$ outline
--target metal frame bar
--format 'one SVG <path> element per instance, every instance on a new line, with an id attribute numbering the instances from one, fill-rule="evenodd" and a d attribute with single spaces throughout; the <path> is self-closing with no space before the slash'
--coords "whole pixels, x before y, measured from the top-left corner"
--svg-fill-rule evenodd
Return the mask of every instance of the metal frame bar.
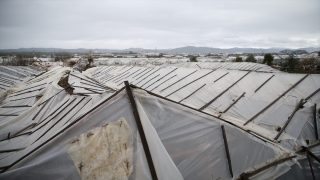
<path id="1" fill-rule="evenodd" d="M 230 156 L 228 144 L 226 135 L 224 125 L 221 125 L 221 126 L 223 137 L 225 149 L 228 162 L 229 169 L 231 177 L 233 178 L 233 173 L 231 161 L 231 157 Z"/>
<path id="2" fill-rule="evenodd" d="M 97 72 L 93 72 L 96 74 L 91 74 L 91 76 L 94 76 L 100 73 L 105 72 L 101 70 L 107 70 L 111 67 L 106 66 L 104 67 L 103 67 L 99 69 L 96 70 L 100 72 L 95 73 Z"/>
<path id="3" fill-rule="evenodd" d="M 226 112 L 235 104 L 244 96 L 246 92 L 244 92 L 233 102 L 223 111 L 221 112 L 224 113 Z"/>
<path id="4" fill-rule="evenodd" d="M 150 68 L 149 71 L 146 72 L 135 79 L 136 80 L 140 79 L 140 78 L 150 72 L 156 68 Z M 147 69 L 148 69 L 148 68 L 147 67 Z"/>
<path id="5" fill-rule="evenodd" d="M 107 87 L 100 86 L 93 84 L 86 83 L 84 82 L 80 82 L 83 84 L 87 85 L 98 88 L 105 90 L 111 90 L 111 88 L 107 88 Z M 84 88 L 83 86 L 82 88 Z"/>
<path id="6" fill-rule="evenodd" d="M 125 79 L 126 79 L 130 76 L 141 70 L 141 68 L 140 68 L 134 72 L 123 78 L 121 78 L 115 82 L 117 83 L 122 80 Z M 121 81 L 121 83 L 122 83 L 122 82 Z"/>
<path id="7" fill-rule="evenodd" d="M 144 70 L 132 77 L 133 78 L 134 78 L 144 72 L 150 68 L 145 68 Z"/>
<path id="8" fill-rule="evenodd" d="M 40 139 L 46 134 L 57 124 L 66 116 L 78 105 L 86 98 L 84 97 L 82 97 L 82 99 L 74 105 L 72 106 L 74 107 L 70 108 L 70 110 L 64 113 L 62 117 L 61 117 L 52 125 L 38 138 L 37 137 L 37 141 L 36 139 L 32 144 L 39 140 Z M 78 98 L 76 98 L 68 104 L 68 106 L 72 103 L 73 103 L 74 100 Z M 53 116 L 55 117 L 51 118 L 51 120 L 55 118 L 57 116 Z M 42 125 L 40 128 L 43 127 Z"/>
<path id="9" fill-rule="evenodd" d="M 211 117 L 217 118 L 218 119 L 224 122 L 232 125 L 244 131 L 245 132 L 250 134 L 256 137 L 265 142 L 268 142 L 265 139 L 269 140 L 271 142 L 275 141 L 269 138 L 264 136 L 265 135 L 260 134 L 257 132 L 252 132 L 249 130 L 245 129 L 242 127 L 229 121 L 227 121 L 221 118 L 200 110 L 189 106 L 172 100 L 147 90 L 132 84 L 129 85 L 133 88 L 135 88 L 140 89 L 145 91 L 149 94 L 164 100 L 177 104 L 195 111 L 202 113 Z"/>
<path id="10" fill-rule="evenodd" d="M 0 153 L 6 153 L 18 151 L 25 149 L 26 148 L 19 148 L 15 149 L 3 150 L 0 150 Z"/>
<path id="11" fill-rule="evenodd" d="M 131 71 L 127 72 L 123 74 L 119 75 L 115 78 L 112 80 L 112 81 L 116 83 L 119 79 L 120 80 L 127 75 L 131 73 L 129 72 Z M 110 79 L 109 81 L 111 81 Z"/>
<path id="12" fill-rule="evenodd" d="M 274 77 L 274 74 L 270 77 L 257 88 L 254 92 L 256 92 L 263 86 L 273 77 Z"/>
<path id="13" fill-rule="evenodd" d="M 157 176 L 155 168 L 153 162 L 152 158 L 146 138 L 143 128 L 140 118 L 135 102 L 131 89 L 130 85 L 129 85 L 128 81 L 124 81 L 125 86 L 126 90 L 132 109 L 135 121 L 136 121 L 137 126 L 140 136 L 141 140 L 144 150 L 149 167 L 150 172 L 152 177 L 152 179 L 158 179 Z"/>
<path id="14" fill-rule="evenodd" d="M 159 74 L 155 76 L 150 79 L 142 85 L 140 86 L 142 87 L 148 83 L 155 78 L 161 75 Z"/>
<path id="15" fill-rule="evenodd" d="M 26 105 L 22 105 L 20 106 L 4 106 L 0 107 L 1 108 L 22 108 L 27 107 L 31 107 L 33 106 Z"/>
<path id="16" fill-rule="evenodd" d="M 302 98 L 296 106 L 294 110 L 288 118 L 284 125 L 278 133 L 274 139 L 277 140 L 281 134 L 285 129 L 290 122 L 293 117 L 297 111 L 301 108 L 303 101 L 303 100 Z"/>
<path id="17" fill-rule="evenodd" d="M 5 172 L 16 164 L 18 163 L 36 151 L 58 136 L 65 131 L 71 127 L 79 121 L 84 117 L 93 111 L 97 108 L 117 95 L 122 91 L 125 89 L 123 88 L 120 89 L 120 90 L 115 93 L 105 100 L 100 103 L 96 106 L 91 109 L 87 112 L 79 117 L 74 121 L 72 122 L 57 133 L 51 137 L 49 138 L 38 146 L 34 148 L 34 149 L 23 156 L 10 165 L 8 166 L 2 167 L 1 173 Z"/>
<path id="18" fill-rule="evenodd" d="M 84 89 L 92 92 L 96 94 L 102 94 L 104 92 L 98 92 L 89 88 L 84 88 Z M 91 93 L 80 93 L 83 94 L 93 94 Z"/>
<path id="19" fill-rule="evenodd" d="M 175 75 L 177 74 L 174 75 L 161 83 L 155 87 L 150 91 L 152 91 L 163 84 L 164 83 L 173 78 L 178 75 Z"/>
<path id="20" fill-rule="evenodd" d="M 190 94 L 184 98 L 177 102 L 179 102 L 179 103 L 188 98 L 198 91 L 206 85 L 205 83 L 204 85 L 203 85 Z"/>
<path id="21" fill-rule="evenodd" d="M 236 84 L 250 73 L 250 71 L 247 72 L 247 73 L 240 78 L 230 86 L 226 89 L 223 91 L 213 99 L 204 105 L 200 108 L 198 109 L 200 110 L 204 110 L 206 108 L 221 96 Z"/>
<path id="22" fill-rule="evenodd" d="M 314 123 L 315 135 L 317 141 L 319 139 L 317 125 L 317 116 L 316 111 L 317 105 L 315 102 L 313 112 L 314 119 Z"/>
<path id="23" fill-rule="evenodd" d="M 266 165 L 255 170 L 250 172 L 242 173 L 241 178 L 243 174 L 244 175 L 247 177 L 250 177 L 255 175 L 271 167 L 286 161 L 296 157 L 298 156 L 294 155 L 292 156 L 291 156 L 284 158 L 276 160 Z"/>
<path id="24" fill-rule="evenodd" d="M 88 80 L 75 75 L 70 73 L 70 75 L 76 77 L 80 79 L 88 82 L 96 85 L 104 88 L 110 89 L 110 88 L 99 83 L 93 82 Z M 81 83 L 83 83 L 82 81 Z"/>
<path id="25" fill-rule="evenodd" d="M 149 75 L 147 76 L 149 76 L 155 73 L 161 69 L 160 67 L 159 69 L 158 69 L 150 74 L 147 73 L 152 72 L 150 71 L 149 71 L 138 78 L 135 80 L 137 80 L 146 75 L 147 74 Z M 141 81 L 144 79 L 140 80 L 137 84 L 141 82 Z M 152 68 L 152 70 L 153 70 L 153 69 Z"/>
<path id="26" fill-rule="evenodd" d="M 23 99 L 27 99 L 35 97 L 39 97 L 40 96 L 41 97 L 43 95 L 33 95 L 35 96 L 24 97 L 26 98 L 15 99 L 9 100 L 12 101 L 18 101 Z"/>
<path id="27" fill-rule="evenodd" d="M 43 120 L 34 127 L 36 127 L 40 125 L 41 125 L 41 127 L 38 128 L 31 133 L 33 133 L 41 128 L 45 125 L 51 120 L 61 113 L 63 110 L 64 109 L 60 110 L 70 99 L 66 99 L 68 100 L 64 102 L 59 108 L 54 111 Z M 53 116 L 51 115 L 55 114 L 51 119 L 42 125 L 41 124 L 51 116 Z M 65 106 L 69 106 L 73 101 L 75 101 L 76 98 L 74 98 L 71 102 L 67 103 L 69 104 Z"/>
<path id="28" fill-rule="evenodd" d="M 139 81 L 140 82 L 134 83 L 137 84 L 141 83 L 141 82 L 149 77 L 159 70 L 161 69 L 159 69 L 155 71 L 144 78 Z M 140 78 L 136 79 L 137 80 Z"/>
<path id="29" fill-rule="evenodd" d="M 178 80 L 172 84 L 161 90 L 159 91 L 163 91 L 167 89 L 177 83 L 181 81 L 194 73 L 198 71 L 199 70 L 196 70 L 191 73 Z"/>
<path id="30" fill-rule="evenodd" d="M 216 82 L 228 74 L 230 73 L 228 72 L 226 73 L 220 77 L 215 80 L 214 82 Z"/>
<path id="31" fill-rule="evenodd" d="M 21 80 L 14 77 L 11 77 L 4 74 L 0 75 L 3 77 L 5 77 L 11 79 L 17 80 L 21 81 Z"/>
<path id="32" fill-rule="evenodd" d="M 307 74 L 287 90 L 274 100 L 264 108 L 260 111 L 247 121 L 243 124 L 244 126 L 250 122 L 258 116 L 263 112 L 273 105 L 276 102 L 287 93 L 295 87 L 306 78 L 309 74 Z"/>
<path id="33" fill-rule="evenodd" d="M 57 93 L 52 96 L 46 100 L 42 102 L 37 106 L 39 106 L 43 104 L 47 101 L 54 97 L 60 93 L 64 90 L 66 89 L 63 89 L 61 90 Z"/>
<path id="34" fill-rule="evenodd" d="M 11 86 L 6 85 L 2 84 L 0 84 L 2 86 L 10 88 Z"/>
<path id="35" fill-rule="evenodd" d="M 37 123 L 33 123 L 25 127 L 13 134 L 8 137 L 9 140 L 11 137 L 15 137 L 16 136 L 22 132 L 30 128 L 33 128 L 36 124 Z"/>
<path id="36" fill-rule="evenodd" d="M 20 116 L 17 114 L 0 114 L 0 116 Z"/>
<path id="37" fill-rule="evenodd" d="M 178 89 L 174 91 L 166 96 L 167 97 L 171 95 L 172 95 L 172 94 L 177 92 L 183 88 L 184 88 L 189 85 L 199 80 L 200 79 L 201 79 L 206 76 L 214 72 L 216 70 L 213 70 L 208 73 L 202 76 L 201 76 L 198 78 L 192 81 Z"/>
<path id="38" fill-rule="evenodd" d="M 95 90 L 100 91 L 104 91 L 106 90 L 101 88 L 97 89 L 88 87 L 76 86 L 73 85 L 72 87 L 80 88 L 87 89 Z M 95 85 L 95 87 L 96 87 L 96 86 Z"/>
<path id="39" fill-rule="evenodd" d="M 42 84 L 41 84 L 31 87 L 18 91 L 16 91 L 10 94 L 12 95 L 17 93 L 20 92 L 30 89 L 35 88 L 33 87 L 37 87 L 48 83 L 44 83 Z"/>
<path id="40" fill-rule="evenodd" d="M 47 104 L 49 101 L 47 101 L 39 110 L 36 114 L 32 119 L 33 120 L 37 117 Z"/>
<path id="41" fill-rule="evenodd" d="M 302 150 L 305 151 L 307 151 L 309 154 L 311 156 L 318 162 L 320 163 L 320 158 L 319 158 L 308 149 L 311 147 L 306 147 L 302 146 Z"/>
<path id="42" fill-rule="evenodd" d="M 310 168 L 312 176 L 313 176 L 313 180 L 316 180 L 313 169 L 311 159 L 309 153 L 309 151 L 306 151 L 306 154 Z"/>
<path id="43" fill-rule="evenodd" d="M 27 93 L 36 92 L 34 91 L 39 91 L 45 88 L 44 86 L 43 88 L 41 88 L 29 91 L 24 92 L 17 94 L 16 94 L 10 97 L 12 97 L 22 95 Z"/>
<path id="44" fill-rule="evenodd" d="M 147 87 L 146 88 L 146 89 L 153 85 L 154 84 L 159 81 L 173 72 L 177 69 L 179 68 L 175 68 L 175 69 L 171 71 L 162 77 L 157 80 Z"/>
<path id="45" fill-rule="evenodd" d="M 319 88 L 307 97 L 304 99 L 307 100 L 313 96 L 318 92 L 320 91 L 320 88 Z"/>
<path id="46" fill-rule="evenodd" d="M 75 113 L 73 114 L 75 115 L 87 105 L 92 99 L 91 97 L 80 109 L 79 107 L 79 110 Z M 66 122 L 64 125 L 68 123 L 70 120 L 70 119 L 67 121 Z"/>
<path id="47" fill-rule="evenodd" d="M 115 78 L 119 77 L 119 75 L 121 75 L 133 68 L 135 66 L 133 66 L 123 72 L 116 76 L 110 77 L 112 78 L 108 78 L 105 80 L 110 81 Z"/>

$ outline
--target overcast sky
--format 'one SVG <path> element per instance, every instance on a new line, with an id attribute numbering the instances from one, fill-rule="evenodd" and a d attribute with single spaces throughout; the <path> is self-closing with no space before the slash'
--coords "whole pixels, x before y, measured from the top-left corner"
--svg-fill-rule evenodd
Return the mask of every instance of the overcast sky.
<path id="1" fill-rule="evenodd" d="M 320 0 L 217 0 L 203 1 L 199 0 L 179 1 L 175 0 L 167 1 L 162 0 L 126 1 L 113 0 L 109 1 L 41 0 L 43 1 L 25 0 L 16 1 L 10 0 L 0 0 L 0 49 L 40 47 L 69 48 L 106 48 L 111 49 L 140 48 L 161 49 L 188 46 L 201 46 L 222 48 L 241 47 L 258 47 L 262 48 L 277 47 L 285 48 L 320 47 Z"/>

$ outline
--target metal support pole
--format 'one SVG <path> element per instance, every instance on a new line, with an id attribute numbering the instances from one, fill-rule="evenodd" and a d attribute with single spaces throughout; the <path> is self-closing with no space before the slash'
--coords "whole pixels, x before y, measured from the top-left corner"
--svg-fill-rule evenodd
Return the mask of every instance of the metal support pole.
<path id="1" fill-rule="evenodd" d="M 255 175 L 271 167 L 286 161 L 296 157 L 296 155 L 292 156 L 290 156 L 282 159 L 276 160 L 262 167 L 250 172 L 245 173 L 241 173 L 244 174 L 246 175 L 246 177 L 250 177 Z"/>
<path id="2" fill-rule="evenodd" d="M 244 96 L 246 92 L 243 92 L 236 100 L 225 109 L 222 113 L 225 113 L 226 112 L 235 104 Z"/>
<path id="3" fill-rule="evenodd" d="M 314 125 L 316 140 L 318 140 L 319 139 L 318 134 L 317 119 L 317 117 L 316 110 L 317 106 L 315 102 L 313 111 L 314 121 Z"/>
<path id="4" fill-rule="evenodd" d="M 285 129 L 295 114 L 301 107 L 303 102 L 303 100 L 302 98 L 296 106 L 294 110 L 288 118 L 288 119 L 285 123 L 284 125 L 278 133 L 274 139 L 277 140 L 281 134 Z"/>
<path id="5" fill-rule="evenodd" d="M 196 70 L 191 73 L 185 76 L 172 84 L 161 90 L 159 91 L 161 92 L 167 89 L 177 83 L 181 81 L 194 73 L 198 71 L 199 70 Z"/>
<path id="6" fill-rule="evenodd" d="M 226 153 L 228 162 L 229 170 L 232 178 L 233 178 L 233 174 L 231 160 L 229 150 L 228 144 L 225 131 L 224 125 L 221 125 L 221 126 L 223 137 L 225 148 Z"/>
<path id="7" fill-rule="evenodd" d="M 162 82 L 152 89 L 149 91 L 152 91 L 160 86 L 171 79 L 177 76 L 176 74 L 167 79 Z"/>
<path id="8" fill-rule="evenodd" d="M 213 70 L 208 73 L 202 76 L 187 84 L 174 91 L 168 95 L 167 96 L 167 97 L 178 91 L 191 84 L 204 77 L 210 74 L 216 70 Z M 155 88 L 151 90 L 152 92 Z"/>
<path id="9" fill-rule="evenodd" d="M 320 91 L 320 88 L 319 88 L 307 97 L 304 99 L 307 100 L 317 93 L 318 92 Z"/>
<path id="10" fill-rule="evenodd" d="M 307 74 L 287 90 L 283 93 L 277 98 L 264 108 L 251 118 L 243 124 L 244 126 L 250 122 L 258 116 L 263 112 L 270 107 L 282 97 L 291 90 L 295 87 L 306 78 L 308 78 L 306 77 L 310 74 Z"/>
<path id="11" fill-rule="evenodd" d="M 226 73 L 215 80 L 214 82 L 216 82 L 228 74 L 230 73 L 228 72 Z"/>
<path id="12" fill-rule="evenodd" d="M 198 109 L 202 111 L 203 110 L 206 108 L 216 100 L 222 95 L 226 92 L 241 80 L 250 73 L 250 71 L 248 72 L 243 76 L 239 79 L 226 89 L 213 99 L 200 108 Z"/>
<path id="13" fill-rule="evenodd" d="M 198 91 L 206 85 L 205 83 L 204 85 L 203 85 L 190 94 L 186 97 L 180 100 L 179 103 L 188 98 Z"/>
<path id="14" fill-rule="evenodd" d="M 149 148 L 146 138 L 141 121 L 138 112 L 133 96 L 130 85 L 129 85 L 128 81 L 124 81 L 125 86 L 129 99 L 132 109 L 133 113 L 137 126 L 140 136 L 141 140 L 144 150 L 149 167 L 150 172 L 152 177 L 152 179 L 156 180 L 158 179 L 156 173 L 151 154 Z"/>
<path id="15" fill-rule="evenodd" d="M 313 178 L 313 180 L 316 180 L 315 177 L 312 165 L 312 162 L 310 158 L 309 153 L 310 152 L 306 151 L 306 154 L 310 168 Z"/>
<path id="16" fill-rule="evenodd" d="M 275 76 L 273 75 L 270 77 L 256 89 L 255 92 L 256 92 L 263 86 L 273 77 Z"/>

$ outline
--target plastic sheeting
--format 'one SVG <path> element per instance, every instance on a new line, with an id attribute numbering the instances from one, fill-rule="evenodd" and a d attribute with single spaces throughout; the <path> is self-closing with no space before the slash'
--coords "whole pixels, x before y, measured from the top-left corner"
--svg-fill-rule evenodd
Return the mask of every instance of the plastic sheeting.
<path id="1" fill-rule="evenodd" d="M 74 165 L 70 166 L 65 169 L 56 169 L 56 170 L 48 168 L 44 169 L 38 165 L 44 163 L 47 167 L 51 166 L 54 168 L 58 168 L 60 162 L 61 164 L 61 168 L 65 168 L 66 163 L 73 164 L 73 162 L 67 153 L 66 143 L 70 141 L 73 138 L 85 132 L 88 132 L 93 129 L 118 120 L 118 119 L 122 118 L 126 119 L 132 131 L 133 137 L 133 171 L 129 178 L 130 179 L 151 179 L 150 173 L 148 167 L 142 146 L 130 105 L 127 98 L 124 93 L 120 93 L 116 97 L 95 109 L 95 110 L 83 118 L 74 125 L 64 131 L 60 131 L 61 129 L 57 131 L 54 139 L 45 144 L 45 146 L 40 146 L 40 144 L 33 145 L 24 150 L 15 153 L 15 156 L 20 156 L 32 151 L 36 148 L 41 147 L 38 150 L 13 167 L 8 171 L 0 175 L 0 178 L 9 179 L 22 179 L 27 176 L 33 179 L 42 179 L 44 178 L 49 179 L 55 175 L 58 171 L 58 177 L 64 179 L 79 179 L 78 171 Z M 65 159 L 65 161 L 53 161 L 49 157 L 55 155 L 56 159 Z M 32 169 L 32 172 L 37 172 L 37 174 L 29 174 L 25 170 L 25 168 Z M 3 158 L 0 163 L 3 166 Z"/>
<path id="2" fill-rule="evenodd" d="M 27 82 L 21 90 L 46 82 L 45 89 L 36 93 L 42 95 L 41 99 L 36 99 L 32 107 L 25 111 L 16 118 L 2 125 L 0 130 L 14 132 L 35 122 L 36 126 L 31 126 L 17 136 L 9 139 L 3 139 L 0 143 L 0 150 L 7 152 L 0 153 L 0 167 L 9 166 L 14 163 L 19 162 L 0 176 L 1 179 L 21 179 L 26 177 L 32 179 L 48 179 L 52 178 L 71 179 L 80 179 L 78 163 L 74 164 L 75 157 L 71 158 L 68 153 L 70 142 L 74 142 L 75 138 L 85 138 L 98 128 L 121 119 L 125 119 L 130 127 L 133 136 L 132 173 L 128 179 L 151 179 L 147 162 L 130 104 L 125 91 L 121 92 L 110 100 L 98 106 L 96 106 L 110 96 L 113 91 L 104 86 L 113 83 L 115 89 L 123 87 L 123 81 L 128 80 L 132 83 L 165 96 L 175 101 L 179 101 L 198 109 L 215 97 L 220 97 L 203 110 L 212 116 L 158 98 L 140 90 L 133 91 L 151 154 L 159 179 L 232 179 L 228 166 L 233 168 L 234 179 L 239 178 L 240 173 L 253 171 L 279 159 L 295 155 L 291 150 L 298 148 L 308 139 L 312 141 L 313 136 L 312 105 L 319 102 L 319 94 L 316 94 L 305 103 L 303 108 L 297 111 L 294 117 L 280 137 L 280 143 L 267 140 L 254 134 L 259 134 L 270 139 L 274 137 L 277 132 L 274 127 L 283 125 L 284 121 L 271 119 L 278 113 L 280 118 L 284 118 L 293 111 L 299 98 L 308 96 L 318 88 L 317 75 L 310 75 L 303 81 L 247 126 L 242 126 L 245 121 L 276 98 L 304 76 L 278 73 L 256 93 L 255 90 L 273 74 L 230 70 L 217 70 L 185 68 L 146 68 L 129 66 L 121 67 L 103 67 L 103 72 L 93 68 L 84 73 L 96 79 L 88 78 L 76 72 L 72 72 L 69 76 L 69 84 L 74 83 L 81 92 L 85 87 L 98 88 L 106 91 L 100 95 L 70 95 L 63 91 L 57 94 L 61 88 L 56 85 L 59 78 L 66 76 L 65 69 L 55 68 L 51 71 Z M 289 160 L 270 168 L 250 178 L 257 179 L 274 179 L 287 172 L 295 161 Z M 230 151 L 231 166 L 228 162 L 221 128 L 222 124 L 225 128 L 226 138 Z M 247 94 L 224 113 L 220 113 L 244 92 Z M 91 112 L 80 119 L 77 118 L 89 111 Z M 55 79 L 49 86 L 50 78 Z M 221 120 L 213 115 L 221 115 Z M 277 84 L 279 89 L 271 88 Z M 253 108 L 249 103 L 258 105 Z M 263 79 L 259 82 L 256 77 Z M 202 86 L 197 92 L 193 91 Z M 90 160 L 87 164 L 95 163 Z M 104 85 L 97 82 L 105 82 Z"/>
<path id="3" fill-rule="evenodd" d="M 235 177 L 244 171 L 253 170 L 270 162 L 278 158 L 289 156 L 291 153 L 274 144 L 265 142 L 243 131 L 224 123 L 219 120 L 212 117 L 205 116 L 196 112 L 173 104 L 146 94 L 140 91 L 134 91 L 139 112 L 149 145 L 152 157 L 154 159 L 157 175 L 161 179 L 181 179 L 181 174 L 184 179 L 218 179 L 231 179 L 228 168 L 221 130 L 222 123 L 226 128 L 227 139 L 230 149 L 231 159 Z M 59 132 L 54 139 L 48 142 L 42 147 L 6 172 L 0 175 L 0 178 L 7 178 L 5 179 L 28 177 L 35 179 L 39 177 L 43 178 L 54 177 L 76 179 L 80 178 L 74 173 L 79 171 L 73 166 L 66 169 L 58 169 L 59 163 L 70 164 L 70 159 L 65 152 L 67 151 L 66 144 L 74 141 L 76 136 L 86 137 L 93 132 L 95 128 L 122 118 L 126 119 L 133 133 L 133 171 L 128 179 L 149 179 L 151 178 L 139 135 L 127 96 L 123 92 L 96 109 L 69 128 L 62 132 L 58 131 Z M 15 155 L 25 154 L 41 144 L 29 147 Z M 58 168 L 54 171 L 50 168 L 43 170 L 41 163 L 48 167 Z M 24 168 L 31 168 L 31 172 L 38 172 L 35 174 L 26 172 Z M 57 160 L 53 161 L 50 157 L 55 156 Z M 65 161 L 60 161 L 63 157 Z M 61 164 L 61 168 L 66 167 Z M 59 174 L 55 174 L 58 170 Z"/>
<path id="4" fill-rule="evenodd" d="M 147 90 L 168 98 L 172 100 L 203 111 L 210 114 L 221 118 L 243 128 L 254 132 L 268 139 L 274 139 L 278 133 L 277 129 L 283 127 L 286 121 L 295 108 L 299 101 L 306 98 L 320 88 L 319 74 L 310 74 L 296 86 L 285 94 L 277 101 L 261 113 L 260 112 L 276 99 L 307 75 L 301 74 L 273 73 L 277 71 L 253 72 L 258 69 L 261 70 L 266 66 L 261 64 L 251 63 L 204 63 L 209 67 L 208 69 L 177 67 L 170 67 L 152 68 L 129 66 L 113 66 L 92 68 L 85 74 L 114 89 L 119 89 L 124 86 L 123 81 L 127 80 L 130 83 Z M 302 145 L 306 145 L 307 140 L 312 144 L 316 142 L 315 135 L 315 129 L 311 120 L 313 116 L 311 110 L 315 103 L 319 108 L 320 96 L 320 91 L 304 102 L 304 107 L 296 112 L 291 121 L 284 131 L 278 139 L 279 140 L 291 143 L 284 146 L 293 150 L 297 149 Z M 248 67 L 253 64 L 255 68 L 244 69 L 249 71 L 231 70 L 239 67 Z M 253 117 L 249 124 L 245 125 L 243 124 Z"/>
<path id="5" fill-rule="evenodd" d="M 255 63 L 247 62 L 183 62 L 185 63 L 169 64 L 165 64 L 161 66 L 166 67 L 183 67 L 194 68 L 211 69 L 219 69 L 238 70 L 250 71 L 265 72 L 282 72 L 269 66 L 264 64 Z"/>
<path id="6" fill-rule="evenodd" d="M 132 165 L 133 143 L 133 139 L 131 130 L 128 124 L 125 119 L 121 118 L 115 122 L 110 122 L 110 123 L 94 129 L 88 132 L 82 134 L 72 139 L 67 143 L 69 144 L 68 153 L 73 161 L 82 179 L 119 179 L 123 180 L 127 179 L 132 172 L 133 167 Z"/>
<path id="7" fill-rule="evenodd" d="M 290 151 L 285 150 L 274 144 L 265 142 L 243 131 L 224 123 L 219 120 L 199 113 L 163 100 L 157 98 L 142 92 L 136 91 L 135 95 L 140 102 L 148 118 L 156 130 L 161 141 L 179 170 L 185 179 L 231 179 L 228 167 L 222 134 L 221 125 L 225 126 L 230 153 L 234 177 L 238 177 L 243 172 L 253 170 L 276 159 L 285 157 L 290 155 Z M 276 174 L 278 175 L 285 172 L 283 171 Z M 285 167 L 287 165 L 281 165 Z"/>
<path id="8" fill-rule="evenodd" d="M 87 95 L 81 96 L 68 94 L 65 89 L 59 86 L 58 83 L 62 77 L 65 77 L 70 72 L 70 68 L 56 67 L 38 77 L 34 78 L 29 81 L 24 83 L 17 87 L 10 89 L 10 93 L 6 99 L 2 102 L 0 110 L 1 113 L 6 114 L 15 113 L 16 116 L 4 116 L 0 124 L 0 139 L 1 137 L 0 148 L 1 152 L 5 153 L 1 160 L 1 167 L 3 167 L 11 164 L 38 146 L 52 137 L 55 136 L 58 131 L 66 127 L 82 114 L 84 113 L 105 97 L 109 97 L 113 91 L 109 88 L 104 87 L 103 91 L 98 94 Z M 74 83 L 79 82 L 79 89 L 83 89 L 80 79 L 74 79 L 70 78 L 68 79 L 74 82 L 68 82 L 72 85 Z M 93 88 L 90 84 L 84 87 Z M 18 107 L 22 105 L 29 105 L 26 107 Z M 89 79 L 84 77 L 83 80 Z M 27 99 L 24 97 L 32 97 Z"/>

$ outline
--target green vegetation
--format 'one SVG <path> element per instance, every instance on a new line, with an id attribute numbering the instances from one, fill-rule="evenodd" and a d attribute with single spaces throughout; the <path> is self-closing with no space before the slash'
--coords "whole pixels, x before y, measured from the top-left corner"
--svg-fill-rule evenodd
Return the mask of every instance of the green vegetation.
<path id="1" fill-rule="evenodd" d="M 198 62 L 197 59 L 197 57 L 193 56 L 191 56 L 190 59 L 191 62 Z"/>
<path id="2" fill-rule="evenodd" d="M 285 59 L 285 62 L 281 64 L 281 69 L 279 70 L 293 72 L 297 70 L 297 67 L 298 66 L 300 65 L 299 60 L 300 59 L 294 58 L 295 57 L 291 55 L 290 57 L 289 55 L 289 57 Z M 298 69 L 302 69 L 302 67 L 299 67 Z"/>
<path id="3" fill-rule="evenodd" d="M 77 63 L 74 61 L 70 61 L 69 64 L 71 66 L 75 65 Z"/>
<path id="4" fill-rule="evenodd" d="M 253 54 L 249 54 L 247 58 L 246 57 L 246 62 L 252 62 L 256 63 L 257 62 Z"/>
<path id="5" fill-rule="evenodd" d="M 274 58 L 273 58 L 272 54 L 268 53 L 264 55 L 263 65 L 264 63 L 265 65 L 265 63 L 270 66 L 271 66 Z"/>
<path id="6" fill-rule="evenodd" d="M 294 56 L 290 56 L 285 60 L 287 61 L 283 64 L 287 64 L 287 65 L 289 68 L 289 70 L 294 70 L 295 66 L 298 65 L 299 61 L 299 59 L 292 57 Z"/>
<path id="7" fill-rule="evenodd" d="M 243 62 L 242 58 L 238 56 L 237 56 L 234 62 Z"/>

